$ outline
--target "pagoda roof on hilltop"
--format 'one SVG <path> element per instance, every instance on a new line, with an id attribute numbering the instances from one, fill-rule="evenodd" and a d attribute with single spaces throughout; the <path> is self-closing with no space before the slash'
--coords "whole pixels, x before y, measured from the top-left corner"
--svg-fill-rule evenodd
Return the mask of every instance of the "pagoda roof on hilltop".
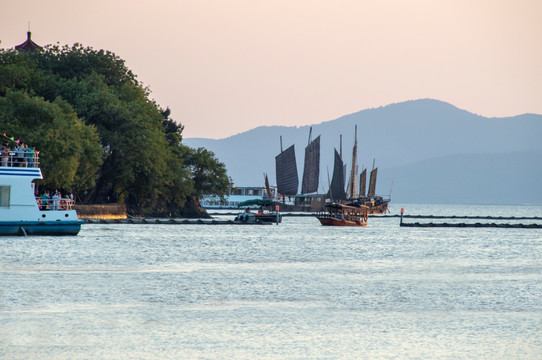
<path id="1" fill-rule="evenodd" d="M 31 40 L 31 33 L 29 30 L 27 33 L 27 40 L 21 44 L 16 46 L 15 47 L 16 50 L 23 50 L 30 51 L 34 51 L 38 49 L 42 49 L 42 47 L 38 45 Z"/>

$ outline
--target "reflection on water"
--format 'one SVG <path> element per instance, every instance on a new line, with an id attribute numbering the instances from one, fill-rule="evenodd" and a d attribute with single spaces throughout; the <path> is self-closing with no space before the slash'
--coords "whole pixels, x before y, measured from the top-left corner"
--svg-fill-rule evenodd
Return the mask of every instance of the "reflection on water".
<path id="1" fill-rule="evenodd" d="M 276 359 L 430 358 L 449 359 L 541 359 L 542 349 L 542 231 L 535 229 L 503 229 L 399 228 L 397 218 L 371 218 L 367 228 L 323 228 L 315 218 L 285 217 L 280 226 L 120 225 L 85 225 L 77 237 L 4 237 L 0 256 L 0 358 L 17 359 L 129 358 L 194 359 L 230 358 L 241 359 L 267 358 Z M 420 206 L 404 206 L 409 213 L 443 215 L 542 216 L 541 207 Z"/>

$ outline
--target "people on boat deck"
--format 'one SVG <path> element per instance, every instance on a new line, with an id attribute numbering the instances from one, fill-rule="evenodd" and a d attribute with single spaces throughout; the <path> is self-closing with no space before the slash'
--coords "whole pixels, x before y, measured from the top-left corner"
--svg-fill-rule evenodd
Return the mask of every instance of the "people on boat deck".
<path id="1" fill-rule="evenodd" d="M 52 197 L 53 201 L 53 210 L 58 210 L 59 208 L 59 203 L 61 199 L 61 196 L 57 189 Z"/>
<path id="2" fill-rule="evenodd" d="M 16 149 L 16 156 L 18 167 L 27 167 L 27 154 L 26 156 L 27 149 L 24 143 L 21 143 Z"/>
<path id="3" fill-rule="evenodd" d="M 46 191 L 42 194 L 41 199 L 41 210 L 48 210 L 49 208 L 49 193 Z"/>
<path id="4" fill-rule="evenodd" d="M 344 220 L 344 218 L 343 214 L 338 213 L 334 213 L 332 216 L 340 220 Z"/>
<path id="5" fill-rule="evenodd" d="M 26 153 L 28 161 L 27 160 L 28 166 L 29 167 L 35 167 L 35 166 L 36 160 L 35 162 L 36 157 L 36 153 L 35 146 L 31 147 L 31 148 L 27 146 L 27 153 Z"/>
<path id="6" fill-rule="evenodd" d="M 245 210 L 245 213 L 250 213 L 250 209 L 248 206 Z"/>
<path id="7" fill-rule="evenodd" d="M 9 146 L 9 144 L 5 144 L 0 147 L 0 154 L 2 162 L 1 165 L 7 167 L 7 166 L 18 167 L 38 167 L 38 157 L 39 151 L 36 150 L 35 146 L 31 147 L 23 143 L 16 145 L 12 150 Z"/>
<path id="8" fill-rule="evenodd" d="M 3 145 L 1 151 L 2 166 L 6 167 L 8 166 L 10 149 L 9 148 L 7 145 Z"/>
<path id="9" fill-rule="evenodd" d="M 46 191 L 40 196 L 36 198 L 40 210 L 66 210 L 71 209 L 74 202 L 74 198 L 73 193 L 70 193 L 65 196 L 64 197 L 60 191 L 56 190 L 55 192 L 50 192 Z"/>
<path id="10" fill-rule="evenodd" d="M 264 212 L 264 210 L 262 206 L 261 205 L 258 211 L 258 215 L 262 215 Z"/>

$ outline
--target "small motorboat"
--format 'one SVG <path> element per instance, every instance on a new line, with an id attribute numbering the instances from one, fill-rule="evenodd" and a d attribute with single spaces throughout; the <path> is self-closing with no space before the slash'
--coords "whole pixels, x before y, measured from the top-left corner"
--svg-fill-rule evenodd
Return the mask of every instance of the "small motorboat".
<path id="1" fill-rule="evenodd" d="M 242 208 L 243 207 L 247 207 L 248 211 L 250 211 L 250 206 L 260 206 L 257 212 L 253 214 L 257 220 L 264 222 L 277 223 L 281 223 L 282 217 L 279 211 L 279 206 L 275 204 L 275 203 L 268 199 L 252 199 L 240 203 L 238 206 Z"/>
<path id="2" fill-rule="evenodd" d="M 256 214 L 249 212 L 242 212 L 244 213 L 239 213 L 234 220 L 234 223 L 238 224 L 255 225 L 269 225 L 273 224 L 273 222 L 265 221 L 261 220 L 256 217 Z"/>

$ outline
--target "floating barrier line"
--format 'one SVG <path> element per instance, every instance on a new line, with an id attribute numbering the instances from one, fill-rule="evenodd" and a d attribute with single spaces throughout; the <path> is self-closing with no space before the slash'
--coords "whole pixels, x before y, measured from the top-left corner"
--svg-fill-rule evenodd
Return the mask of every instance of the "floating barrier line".
<path id="1" fill-rule="evenodd" d="M 404 215 L 404 218 L 425 219 L 469 219 L 492 220 L 541 220 L 542 222 L 542 217 L 527 217 L 505 216 L 468 216 L 446 215 Z M 299 213 L 281 212 L 282 217 L 313 217 L 317 214 L 310 212 L 306 213 L 297 212 Z M 368 217 L 381 218 L 396 218 L 402 216 L 399 214 L 373 214 Z M 210 216 L 234 216 L 239 213 L 209 213 Z"/>
<path id="2" fill-rule="evenodd" d="M 502 223 L 435 223 L 431 222 L 421 223 L 417 222 L 411 223 L 407 223 L 403 222 L 403 218 L 444 219 L 473 219 L 496 220 L 542 220 L 542 217 L 503 217 L 481 216 L 445 216 L 423 215 L 375 215 L 375 217 L 401 217 L 400 227 L 447 227 L 470 228 L 479 228 L 483 227 L 490 228 L 519 228 L 542 229 L 542 224 Z M 249 223 L 235 222 L 232 220 L 202 219 L 151 219 L 130 218 L 126 219 L 82 219 L 87 224 L 131 224 L 190 225 L 269 225 L 274 223 L 261 222 L 263 223 Z M 283 213 L 282 216 L 298 216 L 297 214 Z M 312 213 L 301 216 L 315 216 Z"/>
<path id="3" fill-rule="evenodd" d="M 542 217 L 527 217 L 505 216 L 458 216 L 454 215 L 450 216 L 440 215 L 403 215 L 404 218 L 437 219 L 473 219 L 496 220 L 542 220 Z M 401 215 L 384 215 L 387 217 L 401 217 Z"/>
<path id="4" fill-rule="evenodd" d="M 164 225 L 270 225 L 275 223 L 267 222 L 250 223 L 236 222 L 232 220 L 200 219 L 131 219 L 81 219 L 87 224 L 133 224 Z"/>
<path id="5" fill-rule="evenodd" d="M 480 216 L 430 216 L 408 215 L 404 215 L 404 208 L 401 208 L 400 223 L 400 227 L 443 227 L 466 228 L 519 228 L 542 229 L 542 224 L 502 223 L 482 223 L 478 222 L 474 223 L 435 223 L 431 222 L 421 223 L 417 222 L 413 223 L 403 223 L 403 217 L 417 218 L 435 218 L 458 219 L 483 219 L 506 220 L 531 219 L 541 219 L 537 217 L 525 218 L 527 217 L 502 217 Z"/>
<path id="6" fill-rule="evenodd" d="M 524 224 L 504 223 L 500 224 L 496 223 L 417 223 L 407 223 L 401 222 L 400 225 L 402 227 L 432 227 L 430 228 L 439 227 L 443 227 L 466 228 L 515 228 L 538 229 L 542 229 L 542 224 Z"/>
<path id="7" fill-rule="evenodd" d="M 300 212 L 296 213 L 284 212 L 280 212 L 281 216 L 285 217 L 313 217 L 317 215 L 317 213 L 315 212 Z M 226 213 L 208 213 L 209 216 L 235 216 L 239 214 L 241 212 L 230 212 Z"/>

